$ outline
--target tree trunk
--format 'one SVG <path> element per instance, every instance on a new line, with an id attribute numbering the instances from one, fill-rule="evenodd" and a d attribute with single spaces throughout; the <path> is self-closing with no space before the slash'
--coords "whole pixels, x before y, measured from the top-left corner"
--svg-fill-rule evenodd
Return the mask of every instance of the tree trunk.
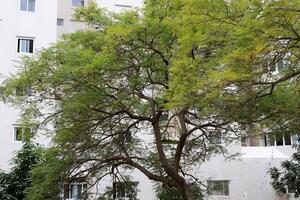
<path id="1" fill-rule="evenodd" d="M 186 200 L 194 200 L 194 195 L 191 189 L 187 183 L 184 183 L 183 188 L 182 192 L 183 190 L 183 199 Z"/>

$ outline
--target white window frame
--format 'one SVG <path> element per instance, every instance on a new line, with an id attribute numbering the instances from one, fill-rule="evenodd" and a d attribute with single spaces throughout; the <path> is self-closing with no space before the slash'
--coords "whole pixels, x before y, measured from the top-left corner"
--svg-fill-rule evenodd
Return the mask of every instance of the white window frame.
<path id="1" fill-rule="evenodd" d="M 36 2 L 36 0 L 20 0 L 19 3 L 20 1 L 20 11 L 29 12 L 35 12 Z M 23 1 L 27 2 L 26 3 L 26 8 L 24 9 L 22 9 L 22 5 Z M 31 5 L 30 7 L 30 2 L 33 2 L 33 8 Z M 34 9 L 31 9 L 32 8 Z"/>
<path id="2" fill-rule="evenodd" d="M 76 186 L 80 185 L 81 187 L 81 193 L 79 194 L 80 196 L 83 192 L 87 192 L 87 183 L 85 182 L 75 182 L 73 183 L 63 184 L 68 187 L 68 197 L 65 197 L 64 189 L 63 192 L 63 199 L 66 200 L 75 200 L 79 198 L 77 197 L 72 197 L 72 189 L 71 191 L 72 186 Z M 86 188 L 86 191 L 84 191 L 84 188 Z"/>
<path id="3" fill-rule="evenodd" d="M 293 136 L 298 135 L 296 134 L 290 134 L 289 139 L 290 137 L 290 144 L 286 144 L 285 137 L 285 136 L 286 135 L 282 134 L 283 145 L 277 145 L 277 141 L 276 137 L 278 136 L 274 135 L 266 135 L 266 146 L 288 146 L 297 145 L 299 144 L 298 140 L 296 144 L 294 144 L 293 140 Z M 270 137 L 273 137 L 274 143 L 274 145 L 271 145 L 270 142 Z"/>
<path id="4" fill-rule="evenodd" d="M 206 132 L 208 132 L 211 142 L 217 145 L 221 145 L 224 144 L 224 140 L 222 131 L 217 129 L 210 129 Z M 218 140 L 220 141 L 217 141 Z"/>
<path id="5" fill-rule="evenodd" d="M 24 142 L 25 138 L 26 129 L 27 131 L 29 128 L 31 135 L 33 131 L 32 128 L 21 126 L 17 125 L 13 125 L 13 141 L 16 142 Z M 21 135 L 22 133 L 21 137 L 21 140 L 17 140 L 17 133 L 18 129 L 21 129 Z"/>
<path id="6" fill-rule="evenodd" d="M 30 54 L 34 53 L 34 49 L 35 39 L 34 37 L 26 37 L 18 36 L 17 39 L 17 53 L 26 54 Z M 27 50 L 23 51 L 23 47 L 24 43 L 21 41 L 27 41 L 29 46 L 24 48 Z M 30 46 L 31 42 L 32 40 L 32 47 Z"/>
<path id="7" fill-rule="evenodd" d="M 228 189 L 228 195 L 226 195 L 226 190 L 225 190 L 224 191 L 224 195 L 214 195 L 213 196 L 212 191 L 208 191 L 208 196 L 211 197 L 229 197 L 231 193 L 230 188 L 230 181 L 228 180 L 208 180 L 207 182 L 207 186 L 208 190 L 210 190 L 209 186 L 209 182 L 213 183 L 214 182 L 222 182 L 224 184 L 225 183 L 229 184 L 227 185 Z M 224 187 L 224 185 L 223 185 L 223 189 L 225 189 Z"/>

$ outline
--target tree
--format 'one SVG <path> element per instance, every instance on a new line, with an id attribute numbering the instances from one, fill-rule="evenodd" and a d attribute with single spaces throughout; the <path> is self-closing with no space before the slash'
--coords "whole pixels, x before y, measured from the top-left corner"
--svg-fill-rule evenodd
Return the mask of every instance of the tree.
<path id="1" fill-rule="evenodd" d="M 280 194 L 294 193 L 295 198 L 299 197 L 300 193 L 300 181 L 299 177 L 300 161 L 300 146 L 297 146 L 297 151 L 292 155 L 292 159 L 290 160 L 285 161 L 281 163 L 281 169 L 274 167 L 269 170 L 269 174 L 270 174 L 272 180 L 271 184 L 277 193 Z"/>
<path id="2" fill-rule="evenodd" d="M 39 52 L 32 57 L 25 57 L 19 73 L 13 76 L 2 85 L 3 100 L 21 106 L 25 116 L 38 125 L 52 124 L 56 132 L 53 136 L 54 144 L 49 150 L 46 161 L 33 174 L 34 184 L 29 193 L 28 199 L 57 199 L 61 185 L 55 183 L 78 178 L 89 180 L 91 185 L 109 175 L 118 176 L 115 169 L 129 166 L 141 172 L 150 179 L 172 188 L 177 188 L 184 199 L 189 200 L 195 198 L 190 183 L 202 184 L 195 174 L 191 174 L 191 169 L 195 165 L 206 161 L 216 154 L 222 153 L 227 157 L 226 148 L 216 142 L 220 131 L 228 142 L 239 138 L 241 127 L 248 124 L 253 124 L 262 130 L 268 129 L 270 133 L 283 130 L 288 126 L 292 129 L 299 127 L 299 102 L 294 100 L 300 97 L 298 92 L 299 60 L 299 12 L 293 9 L 300 7 L 300 2 L 296 0 L 287 1 L 209 0 L 147 0 L 143 10 L 126 12 L 122 14 L 111 14 L 93 5 L 77 10 L 77 17 L 89 24 L 90 28 L 66 36 L 56 44 Z M 18 88 L 30 88 L 31 92 L 17 97 L 13 91 Z M 280 65 L 284 68 L 275 76 L 273 70 Z"/>
<path id="3" fill-rule="evenodd" d="M 25 142 L 21 150 L 17 154 L 15 158 L 13 158 L 13 166 L 9 173 L 0 172 L 0 199 L 7 200 L 21 200 L 25 198 L 26 190 L 28 188 L 31 186 L 30 172 L 33 168 L 40 160 L 41 156 L 39 147 L 29 142 Z"/>

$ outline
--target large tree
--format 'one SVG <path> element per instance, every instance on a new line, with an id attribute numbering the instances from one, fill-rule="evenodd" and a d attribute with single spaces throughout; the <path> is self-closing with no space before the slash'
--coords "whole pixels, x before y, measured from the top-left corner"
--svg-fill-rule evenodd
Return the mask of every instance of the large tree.
<path id="1" fill-rule="evenodd" d="M 58 199 L 50 189 L 59 192 L 59 185 L 53 188 L 53 183 L 59 182 L 63 183 L 65 179 L 84 177 L 93 184 L 104 177 L 115 173 L 117 168 L 129 166 L 138 170 L 150 179 L 161 183 L 165 186 L 177 188 L 186 200 L 194 199 L 189 183 L 200 182 L 191 171 L 192 166 L 206 161 L 212 156 L 218 153 L 226 154 L 226 149 L 216 143 L 216 138 L 220 130 L 227 141 L 238 138 L 241 127 L 247 124 L 256 124 L 255 129 L 268 127 L 268 132 L 281 130 L 283 126 L 298 127 L 299 104 L 297 100 L 299 93 L 292 93 L 298 90 L 300 36 L 299 13 L 300 4 L 299 0 L 281 1 L 215 0 L 147 0 L 143 10 L 132 11 L 121 14 L 113 14 L 98 8 L 93 5 L 77 10 L 77 17 L 87 22 L 90 26 L 86 30 L 67 35 L 61 41 L 49 48 L 42 50 L 33 56 L 24 58 L 20 71 L 5 82 L 2 91 L 5 100 L 21 106 L 25 116 L 38 125 L 51 123 L 55 131 L 53 138 L 54 144 L 49 150 L 48 160 L 36 172 L 33 179 L 36 183 L 29 195 L 29 199 Z M 24 88 L 24 95 L 14 95 L 15 88 Z M 274 69 L 279 66 L 284 68 L 274 76 Z M 293 115 L 289 115 L 293 109 Z"/>

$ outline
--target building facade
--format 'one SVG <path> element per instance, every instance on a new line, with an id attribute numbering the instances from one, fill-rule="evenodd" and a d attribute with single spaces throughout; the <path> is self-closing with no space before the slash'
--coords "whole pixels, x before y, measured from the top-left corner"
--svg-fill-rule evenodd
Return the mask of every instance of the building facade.
<path id="1" fill-rule="evenodd" d="M 73 16 L 74 9 L 79 6 L 85 6 L 92 0 L 10 0 L 4 2 L 0 8 L 0 80 L 1 82 L 11 74 L 16 72 L 19 60 L 22 55 L 29 55 L 54 43 L 61 38 L 63 34 L 73 32 L 80 29 L 84 29 L 86 25 L 82 22 L 75 20 Z M 227 161 L 221 156 L 217 156 L 213 158 L 208 162 L 194 169 L 199 179 L 207 181 L 207 185 L 212 186 L 218 186 L 219 189 L 212 192 L 205 198 L 211 200 L 258 200 L 293 199 L 291 195 L 281 196 L 277 196 L 270 184 L 270 179 L 267 172 L 271 167 L 279 166 L 281 162 L 291 157 L 293 151 L 292 144 L 295 144 L 295 137 L 291 136 L 287 137 L 283 137 L 272 141 L 261 137 L 254 140 L 244 140 L 233 143 L 228 146 L 230 153 L 240 153 L 234 160 Z M 0 102 L 0 112 L 1 116 L 0 123 L 0 169 L 5 171 L 9 169 L 10 159 L 14 156 L 15 152 L 21 148 L 23 138 L 28 129 L 19 125 L 19 111 Z M 143 175 L 136 171 L 132 171 L 132 176 L 137 188 L 136 193 L 138 199 L 143 200 L 151 200 L 156 199 L 154 187 L 154 183 L 150 181 Z M 110 11 L 119 12 L 133 8 L 142 6 L 142 0 L 95 0 L 98 5 L 105 8 Z M 86 187 L 84 183 L 76 183 L 78 184 L 68 185 L 62 197 L 64 199 L 75 199 L 78 192 Z M 50 139 L 42 135 L 37 135 L 37 141 L 42 144 L 49 145 Z M 102 191 L 111 184 L 111 180 L 106 180 L 98 186 Z M 130 199 L 125 196 L 115 198 L 121 199 Z M 92 196 L 98 196 L 94 189 Z"/>

